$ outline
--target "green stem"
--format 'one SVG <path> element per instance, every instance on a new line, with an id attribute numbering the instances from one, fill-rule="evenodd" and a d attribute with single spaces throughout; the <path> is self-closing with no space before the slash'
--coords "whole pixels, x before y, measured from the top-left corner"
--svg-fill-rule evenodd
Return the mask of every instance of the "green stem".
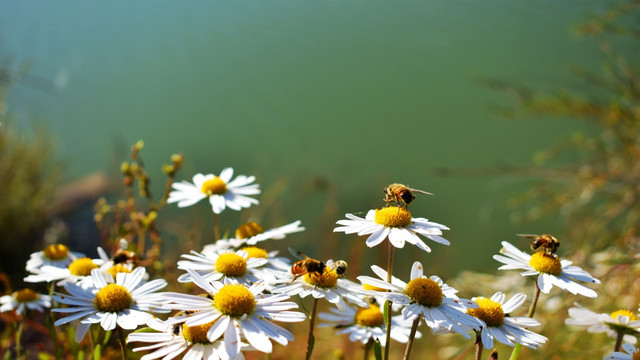
<path id="1" fill-rule="evenodd" d="M 403 360 L 408 360 L 411 350 L 414 339 L 422 316 L 422 314 L 420 314 L 414 321 L 411 328 L 408 342 L 405 351 L 404 355 Z"/>
<path id="2" fill-rule="evenodd" d="M 615 352 L 620 352 L 623 339 L 625 333 L 624 330 L 617 330 L 616 341 L 614 349 Z"/>
<path id="3" fill-rule="evenodd" d="M 214 229 L 214 242 L 220 239 L 220 229 L 219 231 L 220 226 L 219 215 L 215 213 L 213 213 L 213 217 L 214 225 L 213 223 Z"/>
<path id="4" fill-rule="evenodd" d="M 122 358 L 123 360 L 127 360 L 126 343 L 126 336 L 123 329 L 119 326 L 117 326 L 118 331 L 119 335 L 119 341 L 121 349 L 122 354 Z"/>
<path id="5" fill-rule="evenodd" d="M 385 350 L 384 359 L 387 360 L 389 359 L 390 342 L 391 330 L 391 312 L 392 303 L 389 299 L 385 302 L 386 306 L 386 333 Z M 387 275 L 387 282 L 391 283 L 392 280 L 393 262 L 394 247 L 391 242 L 387 239 L 389 245 L 388 250 Z"/>
<path id="6" fill-rule="evenodd" d="M 536 279 L 535 284 L 535 288 L 532 302 L 529 309 L 528 313 L 528 317 L 530 318 L 534 315 L 539 297 L 541 292 Z M 522 345 L 518 343 L 516 343 L 513 350 L 509 360 L 515 360 L 518 358 Z"/>
<path id="7" fill-rule="evenodd" d="M 17 328 L 15 334 L 15 336 L 16 358 L 19 359 L 21 355 L 22 348 L 21 347 L 21 338 L 27 314 L 27 309 L 21 319 L 21 321 L 17 324 Z"/>
<path id="8" fill-rule="evenodd" d="M 311 356 L 313 349 L 315 340 L 313 334 L 315 325 L 316 311 L 317 311 L 318 299 L 314 297 L 314 301 L 312 311 L 310 315 L 310 321 L 308 339 L 307 345 L 307 349 L 305 359 L 308 360 L 312 357 Z"/>
<path id="9" fill-rule="evenodd" d="M 481 332 L 479 331 L 475 331 L 476 335 L 475 345 L 476 351 L 475 356 L 475 360 L 480 360 L 482 355 L 483 347 L 482 341 L 481 338 Z"/>
<path id="10" fill-rule="evenodd" d="M 48 310 L 47 318 L 48 316 L 48 321 L 45 321 L 45 325 L 47 326 L 53 345 L 53 353 L 56 360 L 60 360 L 62 358 L 58 346 L 56 328 L 54 324 L 55 322 L 55 316 L 52 310 L 54 304 L 53 295 L 55 287 L 55 282 L 50 282 L 48 291 L 49 290 L 48 294 L 51 302 L 51 306 Z"/>

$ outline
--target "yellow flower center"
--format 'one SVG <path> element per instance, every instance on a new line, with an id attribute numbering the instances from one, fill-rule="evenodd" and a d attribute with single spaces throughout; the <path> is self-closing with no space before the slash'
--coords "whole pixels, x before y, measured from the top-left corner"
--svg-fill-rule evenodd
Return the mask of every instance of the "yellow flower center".
<path id="1" fill-rule="evenodd" d="M 408 283 L 404 293 L 413 300 L 421 305 L 429 307 L 438 307 L 442 302 L 443 294 L 441 288 L 438 283 L 428 278 L 420 277 L 412 280 Z"/>
<path id="2" fill-rule="evenodd" d="M 124 264 L 120 263 L 118 264 L 117 264 L 108 269 L 108 273 L 112 275 L 115 278 L 118 272 L 119 273 L 129 273 L 133 272 Z"/>
<path id="3" fill-rule="evenodd" d="M 561 274 L 562 268 L 559 258 L 554 255 L 541 251 L 542 252 L 537 252 L 532 255 L 528 265 L 532 266 L 536 270 L 545 273 L 557 276 Z"/>
<path id="4" fill-rule="evenodd" d="M 620 315 L 624 316 L 628 316 L 630 321 L 634 321 L 636 320 L 636 316 L 631 312 L 630 311 L 621 309 L 614 312 L 609 315 L 615 320 L 617 320 L 617 317 Z"/>
<path id="5" fill-rule="evenodd" d="M 400 228 L 404 228 L 411 224 L 412 218 L 410 212 L 404 208 L 400 207 L 385 207 L 376 211 L 374 219 L 375 223 L 382 225 L 386 227 Z"/>
<path id="6" fill-rule="evenodd" d="M 263 258 L 267 259 L 268 258 L 268 254 L 266 250 L 253 246 L 249 246 L 251 247 L 245 247 L 240 250 L 245 250 L 248 254 L 248 258 Z"/>
<path id="7" fill-rule="evenodd" d="M 182 325 L 182 334 L 185 339 L 191 343 L 208 344 L 210 343 L 207 337 L 207 333 L 215 321 L 209 323 L 197 326 L 189 327 L 185 324 Z"/>
<path id="8" fill-rule="evenodd" d="M 374 291 L 383 292 L 387 292 L 387 289 L 385 289 L 368 284 L 364 283 L 363 282 L 362 286 L 364 290 Z"/>
<path id="9" fill-rule="evenodd" d="M 467 312 L 468 314 L 477 318 L 484 321 L 486 325 L 490 327 L 499 326 L 503 324 L 505 315 L 503 310 L 501 304 L 490 299 L 483 297 L 478 297 L 475 301 L 480 307 L 473 309 L 468 309 Z"/>
<path id="10" fill-rule="evenodd" d="M 312 285 L 327 288 L 334 288 L 337 284 L 338 276 L 335 270 L 325 267 L 322 274 L 318 275 L 316 272 L 308 273 L 304 275 L 304 280 L 308 283 Z"/>
<path id="11" fill-rule="evenodd" d="M 360 308 L 356 311 L 355 318 L 355 322 L 360 325 L 368 327 L 377 327 L 382 326 L 384 322 L 383 318 L 383 314 L 378 306 L 371 304 L 369 308 Z"/>
<path id="12" fill-rule="evenodd" d="M 221 273 L 226 276 L 237 277 L 243 276 L 246 272 L 247 264 L 245 259 L 241 256 L 237 254 L 233 253 L 224 253 L 219 255 L 216 261 L 215 265 L 216 271 Z"/>
<path id="13" fill-rule="evenodd" d="M 115 284 L 108 284 L 97 293 L 94 300 L 95 307 L 99 310 L 105 312 L 119 312 L 130 307 L 132 300 L 132 296 L 125 287 Z"/>
<path id="14" fill-rule="evenodd" d="M 253 295 L 246 286 L 238 284 L 227 284 L 214 295 L 214 304 L 216 308 L 224 314 L 230 316 L 239 317 L 246 314 L 250 314 L 255 308 L 255 299 Z"/>
<path id="15" fill-rule="evenodd" d="M 32 290 L 27 288 L 16 291 L 14 294 L 15 300 L 18 302 L 31 302 L 35 300 L 39 297 L 39 294 Z"/>
<path id="16" fill-rule="evenodd" d="M 216 176 L 212 179 L 206 180 L 202 186 L 201 191 L 209 196 L 214 194 L 221 195 L 227 191 L 226 187 L 226 183 Z"/>
<path id="17" fill-rule="evenodd" d="M 246 239 L 255 236 L 264 232 L 264 230 L 262 226 L 255 222 L 249 222 L 239 226 L 235 232 L 236 239 Z"/>
<path id="18" fill-rule="evenodd" d="M 43 251 L 45 257 L 50 260 L 60 260 L 65 259 L 68 255 L 69 251 L 67 247 L 65 245 L 59 244 L 54 244 L 47 246 Z"/>
<path id="19" fill-rule="evenodd" d="M 80 258 L 74 261 L 70 264 L 68 268 L 71 274 L 77 276 L 89 276 L 92 270 L 99 267 L 89 258 Z"/>

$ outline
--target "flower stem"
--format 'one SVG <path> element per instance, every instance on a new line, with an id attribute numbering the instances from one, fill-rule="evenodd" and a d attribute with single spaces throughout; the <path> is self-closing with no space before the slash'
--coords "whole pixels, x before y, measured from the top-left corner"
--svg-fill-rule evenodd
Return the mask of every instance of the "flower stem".
<path id="1" fill-rule="evenodd" d="M 369 340 L 364 346 L 364 355 L 363 359 L 366 360 L 370 359 L 369 358 L 371 348 L 373 344 L 373 339 L 369 339 Z"/>
<path id="2" fill-rule="evenodd" d="M 391 330 L 391 312 L 392 302 L 388 300 L 386 302 L 386 333 L 385 350 L 384 359 L 387 360 L 389 359 L 390 342 Z M 388 241 L 389 246 L 388 249 L 387 275 L 387 282 L 391 283 L 392 280 L 393 262 L 394 247 L 390 241 Z"/>
<path id="3" fill-rule="evenodd" d="M 475 356 L 475 360 L 480 360 L 482 355 L 483 347 L 482 341 L 481 338 L 481 332 L 477 331 L 475 331 L 476 335 L 475 345 L 476 351 Z"/>
<path id="4" fill-rule="evenodd" d="M 414 321 L 411 328 L 408 342 L 405 351 L 404 355 L 403 360 L 408 360 L 411 350 L 414 339 L 422 316 L 422 314 L 420 314 Z"/>
<path id="5" fill-rule="evenodd" d="M 533 298 L 528 312 L 528 316 L 530 319 L 534 315 L 539 297 L 541 292 L 537 282 L 537 279 L 535 282 L 535 288 Z M 513 350 L 509 360 L 516 360 L 518 356 L 522 346 L 520 343 L 516 343 Z"/>
<path id="6" fill-rule="evenodd" d="M 51 300 L 51 308 L 48 308 L 47 319 L 44 324 L 47 326 L 53 345 L 53 353 L 56 360 L 61 360 L 61 354 L 58 348 L 58 339 L 56 331 L 55 322 L 55 316 L 51 309 L 53 308 L 54 304 L 53 300 Z M 51 282 L 49 285 L 49 292 L 48 294 L 50 299 L 52 299 L 55 286 L 55 282 Z"/>
<path id="7" fill-rule="evenodd" d="M 614 351 L 616 352 L 620 352 L 623 338 L 625 333 L 624 330 L 617 330 L 615 348 L 614 346 Z"/>
<path id="8" fill-rule="evenodd" d="M 307 345 L 307 349 L 305 359 L 308 360 L 311 358 L 312 350 L 313 352 L 314 343 L 315 341 L 313 333 L 314 331 L 316 314 L 318 302 L 319 298 L 314 298 L 314 301 L 312 311 L 310 315 L 310 321 L 308 339 Z"/>
<path id="9" fill-rule="evenodd" d="M 24 315 L 22 317 L 21 321 L 18 323 L 17 328 L 15 334 L 15 338 L 16 358 L 18 359 L 20 358 L 22 350 L 21 345 L 21 339 L 25 321 L 26 319 L 27 312 L 25 311 Z"/>
<path id="10" fill-rule="evenodd" d="M 119 335 L 119 340 L 122 354 L 122 358 L 123 360 L 127 360 L 126 343 L 126 336 L 123 329 L 119 326 L 117 326 L 118 331 Z"/>
<path id="11" fill-rule="evenodd" d="M 214 242 L 220 239 L 220 229 L 219 231 L 220 226 L 219 215 L 215 213 L 213 213 L 213 217 L 214 225 L 213 223 L 214 229 Z"/>

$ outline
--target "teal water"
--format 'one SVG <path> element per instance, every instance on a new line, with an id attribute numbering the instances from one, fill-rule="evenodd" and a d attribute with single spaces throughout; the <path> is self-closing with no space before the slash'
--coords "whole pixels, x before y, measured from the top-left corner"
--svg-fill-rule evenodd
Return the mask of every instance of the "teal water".
<path id="1" fill-rule="evenodd" d="M 542 88 L 582 86 L 565 71 L 574 64 L 597 69 L 602 59 L 593 42 L 570 35 L 569 26 L 603 7 L 602 1 L 592 0 L 518 2 L 505 0 L 478 1 L 372 0 L 334 1 L 283 0 L 277 1 L 246 1 L 144 2 L 0 1 L 0 51 L 15 65 L 30 63 L 30 73 L 52 82 L 46 86 L 27 81 L 14 87 L 8 105 L 27 124 L 43 122 L 57 140 L 59 153 L 66 163 L 66 177 L 72 179 L 94 171 L 116 170 L 113 159 L 123 160 L 129 145 L 144 138 L 146 164 L 158 168 L 172 153 L 182 151 L 188 160 L 179 178 L 188 180 L 194 172 L 217 172 L 230 165 L 239 173 L 255 174 L 265 190 L 286 178 L 276 203 L 254 213 L 270 225 L 277 225 L 275 219 L 302 220 L 309 230 L 293 244 L 308 250 L 331 235 L 331 224 L 346 212 L 356 212 L 382 205 L 382 188 L 390 182 L 402 182 L 437 194 L 417 200 L 412 207 L 413 214 L 449 225 L 450 249 L 434 244 L 434 257 L 403 250 L 410 258 L 430 262 L 442 272 L 455 272 L 464 269 L 492 271 L 496 265 L 490 256 L 499 250 L 499 241 L 516 239 L 513 233 L 561 233 L 560 223 L 553 220 L 532 224 L 514 224 L 504 201 L 526 185 L 516 179 L 498 176 L 438 178 L 432 170 L 441 167 L 467 168 L 489 166 L 501 161 L 530 165 L 533 153 L 555 143 L 581 126 L 577 123 L 545 119 L 508 121 L 495 116 L 488 108 L 506 99 L 471 81 L 477 77 L 497 77 L 520 81 Z M 237 226 L 238 214 L 224 214 L 231 227 Z M 352 237 L 338 237 L 347 247 L 357 240 Z M 322 218 L 327 208 L 335 210 L 333 218 Z M 331 197 L 317 184 L 328 184 Z M 207 211 L 202 204 L 193 211 Z"/>

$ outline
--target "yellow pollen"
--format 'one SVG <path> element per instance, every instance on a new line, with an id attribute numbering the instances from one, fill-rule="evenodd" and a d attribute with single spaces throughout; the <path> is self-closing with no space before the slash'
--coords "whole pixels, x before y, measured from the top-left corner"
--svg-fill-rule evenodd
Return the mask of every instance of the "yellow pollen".
<path id="1" fill-rule="evenodd" d="M 369 308 L 360 308 L 356 311 L 355 318 L 355 322 L 360 325 L 368 327 L 378 327 L 384 325 L 383 314 L 378 306 L 371 304 Z"/>
<path id="2" fill-rule="evenodd" d="M 250 314 L 255 308 L 255 299 L 253 295 L 246 286 L 238 284 L 230 284 L 225 286 L 216 293 L 214 297 L 214 304 L 216 308 L 224 314 L 230 316 L 239 317 L 246 314 Z"/>
<path id="3" fill-rule="evenodd" d="M 70 264 L 68 268 L 71 274 L 77 276 L 89 276 L 92 270 L 99 267 L 89 258 L 80 258 L 74 261 Z"/>
<path id="4" fill-rule="evenodd" d="M 120 264 L 117 264 L 108 269 L 108 273 L 112 275 L 115 278 L 118 272 L 119 273 L 131 273 L 132 271 L 124 264 Z"/>
<path id="5" fill-rule="evenodd" d="M 212 179 L 206 180 L 202 186 L 201 191 L 209 196 L 215 194 L 220 195 L 224 194 L 227 190 L 226 183 L 216 176 Z"/>
<path id="6" fill-rule="evenodd" d="M 404 293 L 413 300 L 421 305 L 429 307 L 438 307 L 442 302 L 443 294 L 440 286 L 436 282 L 428 278 L 420 277 L 412 280 L 408 283 Z"/>
<path id="7" fill-rule="evenodd" d="M 210 343 L 207 337 L 207 332 L 216 321 L 197 326 L 191 327 L 187 327 L 185 323 L 182 326 L 182 334 L 184 338 L 188 341 L 192 343 L 204 344 L 208 344 Z"/>
<path id="8" fill-rule="evenodd" d="M 242 250 L 247 252 L 248 254 L 248 258 L 263 258 L 267 259 L 268 258 L 268 254 L 266 250 L 256 247 L 252 246 L 250 247 L 245 247 L 240 250 Z"/>
<path id="9" fill-rule="evenodd" d="M 308 283 L 312 285 L 321 287 L 326 288 L 334 288 L 337 284 L 338 276 L 335 270 L 328 268 L 330 267 L 325 267 L 322 274 L 318 275 L 316 272 L 308 273 L 304 275 L 304 280 Z"/>
<path id="10" fill-rule="evenodd" d="M 362 286 L 364 290 L 376 291 L 383 292 L 387 292 L 387 289 L 385 289 L 368 284 L 364 283 L 363 282 Z"/>
<path id="11" fill-rule="evenodd" d="M 375 223 L 382 225 L 386 227 L 400 228 L 404 228 L 411 224 L 412 220 L 410 212 L 404 208 L 400 207 L 386 207 L 376 211 L 375 217 L 374 219 Z"/>
<path id="12" fill-rule="evenodd" d="M 490 299 L 483 297 L 478 297 L 475 301 L 480 307 L 473 309 L 468 309 L 467 312 L 468 314 L 477 318 L 484 321 L 488 327 L 492 327 L 499 326 L 503 324 L 505 315 L 503 310 L 501 304 Z"/>
<path id="13" fill-rule="evenodd" d="M 237 277 L 243 276 L 246 272 L 247 264 L 245 259 L 241 256 L 237 254 L 233 253 L 224 253 L 219 255 L 216 261 L 215 265 L 216 271 L 221 273 L 226 276 Z"/>
<path id="14" fill-rule="evenodd" d="M 31 302 L 35 300 L 39 297 L 39 294 L 32 290 L 27 288 L 16 291 L 14 294 L 14 297 L 17 302 Z"/>
<path id="15" fill-rule="evenodd" d="M 542 251 L 533 254 L 528 264 L 536 270 L 545 273 L 557 276 L 561 274 L 562 268 L 559 258 L 552 254 Z"/>
<path id="16" fill-rule="evenodd" d="M 249 222 L 239 226 L 235 231 L 235 235 L 236 239 L 246 239 L 255 236 L 264 232 L 264 230 L 262 226 L 255 222 Z"/>
<path id="17" fill-rule="evenodd" d="M 614 312 L 609 315 L 615 320 L 617 320 L 617 317 L 620 315 L 624 316 L 628 316 L 630 321 L 634 321 L 637 319 L 635 315 L 631 312 L 630 311 L 621 309 Z"/>
<path id="18" fill-rule="evenodd" d="M 45 257 L 50 260 L 60 260 L 65 259 L 68 255 L 69 251 L 67 247 L 65 245 L 59 244 L 54 244 L 47 246 L 43 251 Z"/>
<path id="19" fill-rule="evenodd" d="M 104 312 L 119 312 L 130 307 L 132 300 L 132 296 L 125 287 L 115 284 L 108 284 L 97 293 L 94 300 L 94 304 L 97 309 Z"/>

